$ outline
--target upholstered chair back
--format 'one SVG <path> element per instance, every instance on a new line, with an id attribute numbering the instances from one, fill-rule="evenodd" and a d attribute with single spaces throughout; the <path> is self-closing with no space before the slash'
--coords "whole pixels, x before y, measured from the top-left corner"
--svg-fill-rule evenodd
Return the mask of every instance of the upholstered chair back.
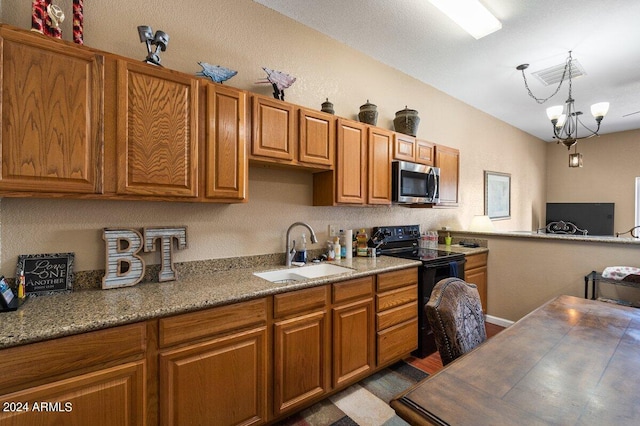
<path id="1" fill-rule="evenodd" d="M 467 283 L 459 278 L 445 278 L 436 284 L 428 302 L 423 308 L 433 331 L 437 347 L 441 356 L 443 365 L 446 365 L 462 355 L 468 352 L 486 340 L 485 321 L 479 294 L 475 285 Z"/>

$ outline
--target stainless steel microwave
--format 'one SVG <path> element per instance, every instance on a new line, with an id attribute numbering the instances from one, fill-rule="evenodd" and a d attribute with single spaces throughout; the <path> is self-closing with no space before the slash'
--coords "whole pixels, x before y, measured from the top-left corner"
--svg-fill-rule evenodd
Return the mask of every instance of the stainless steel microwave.
<path id="1" fill-rule="evenodd" d="M 440 168 L 409 162 L 401 161 L 392 161 L 392 202 L 402 204 L 420 204 L 439 203 Z"/>

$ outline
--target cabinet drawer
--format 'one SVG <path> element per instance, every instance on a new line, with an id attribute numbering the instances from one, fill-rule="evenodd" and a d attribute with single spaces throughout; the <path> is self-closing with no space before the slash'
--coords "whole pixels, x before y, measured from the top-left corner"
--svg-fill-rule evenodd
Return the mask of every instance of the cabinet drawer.
<path id="1" fill-rule="evenodd" d="M 266 298 L 256 300 L 179 315 L 174 317 L 164 318 L 159 320 L 160 346 L 164 347 L 222 333 L 233 330 L 266 323 Z"/>
<path id="2" fill-rule="evenodd" d="M 76 371 L 96 365 L 101 365 L 107 362 L 137 355 L 141 356 L 146 351 L 147 343 L 146 322 L 134 324 L 87 333 L 5 349 L 0 352 L 0 372 L 0 389 L 18 384 L 34 382 L 40 379 Z M 22 367 L 17 369 L 17 359 Z"/>
<path id="3" fill-rule="evenodd" d="M 414 268 L 406 269 L 379 274 L 377 278 L 377 290 L 378 292 L 390 290 L 397 288 L 406 286 L 410 284 L 416 284 L 418 276 L 418 268 Z"/>
<path id="4" fill-rule="evenodd" d="M 393 361 L 417 348 L 418 330 L 418 322 L 416 317 L 416 319 L 402 323 L 377 333 L 378 350 L 377 355 L 378 366 Z"/>
<path id="5" fill-rule="evenodd" d="M 373 276 L 352 280 L 339 283 L 333 284 L 333 303 L 338 303 L 365 298 L 373 294 Z"/>
<path id="6" fill-rule="evenodd" d="M 416 319 L 418 312 L 417 301 L 411 303 L 396 307 L 376 314 L 376 330 L 380 331 L 397 324 L 410 320 Z"/>
<path id="7" fill-rule="evenodd" d="M 315 310 L 326 306 L 328 293 L 328 285 L 327 285 L 275 295 L 273 299 L 274 303 L 274 318 L 278 318 L 297 313 Z"/>
<path id="8" fill-rule="evenodd" d="M 376 311 L 379 312 L 412 302 L 417 300 L 417 285 L 415 285 L 376 295 Z"/>
<path id="9" fill-rule="evenodd" d="M 465 270 L 467 270 L 483 266 L 486 266 L 487 263 L 488 253 L 484 253 L 469 255 L 466 256 Z"/>

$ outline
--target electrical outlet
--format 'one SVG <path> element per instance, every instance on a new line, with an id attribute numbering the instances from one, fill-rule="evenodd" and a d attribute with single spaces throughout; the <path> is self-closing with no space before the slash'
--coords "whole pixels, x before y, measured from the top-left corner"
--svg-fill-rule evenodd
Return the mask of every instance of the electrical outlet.
<path id="1" fill-rule="evenodd" d="M 339 236 L 338 235 L 339 231 L 337 225 L 328 225 L 328 233 L 329 237 Z"/>

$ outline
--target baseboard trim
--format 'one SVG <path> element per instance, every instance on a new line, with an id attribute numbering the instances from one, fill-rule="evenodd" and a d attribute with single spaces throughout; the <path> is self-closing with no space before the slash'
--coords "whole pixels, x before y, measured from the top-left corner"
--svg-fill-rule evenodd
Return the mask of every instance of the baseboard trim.
<path id="1" fill-rule="evenodd" d="M 485 321 L 492 324 L 504 327 L 508 327 L 512 325 L 514 322 L 512 321 L 497 317 L 489 315 L 485 315 Z"/>

